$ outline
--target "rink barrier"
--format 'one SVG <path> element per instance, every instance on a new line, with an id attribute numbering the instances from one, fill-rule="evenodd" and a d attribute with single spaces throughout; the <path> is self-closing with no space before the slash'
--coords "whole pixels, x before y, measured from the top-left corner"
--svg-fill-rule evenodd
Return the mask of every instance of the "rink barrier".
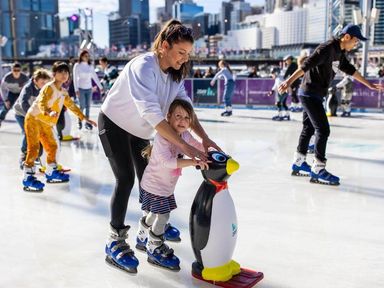
<path id="1" fill-rule="evenodd" d="M 235 80 L 235 89 L 232 101 L 233 105 L 244 105 L 248 107 L 259 106 L 273 106 L 275 102 L 275 95 L 267 96 L 274 84 L 274 79 L 249 79 L 248 78 Z M 204 107 L 213 107 L 222 106 L 223 101 L 224 81 L 220 80 L 211 88 L 210 83 L 211 79 L 193 79 L 189 78 L 185 80 L 185 89 L 187 94 L 193 101 L 196 105 Z M 380 109 L 384 108 L 384 93 L 371 90 L 362 84 L 355 81 L 354 86 L 353 99 L 352 97 L 353 108 L 363 108 Z M 368 79 L 374 83 L 384 84 L 384 79 L 376 79 Z M 289 96 L 287 103 L 290 104 L 291 100 Z"/>

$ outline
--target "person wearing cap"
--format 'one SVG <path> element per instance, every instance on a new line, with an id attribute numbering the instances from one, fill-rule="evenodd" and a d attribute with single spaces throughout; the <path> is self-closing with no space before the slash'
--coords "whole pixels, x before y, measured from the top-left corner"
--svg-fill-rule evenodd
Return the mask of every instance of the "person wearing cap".
<path id="1" fill-rule="evenodd" d="M 355 25 L 350 24 L 345 26 L 338 37 L 321 44 L 314 51 L 292 75 L 279 86 L 279 93 L 285 92 L 299 77 L 304 76 L 298 92 L 302 104 L 304 109 L 303 116 L 303 126 L 300 137 L 292 168 L 292 175 L 304 175 L 312 177 L 310 182 L 334 185 L 340 185 L 340 178 L 331 174 L 325 169 L 326 163 L 326 145 L 330 132 L 330 128 L 326 114 L 323 105 L 323 98 L 327 95 L 327 91 L 337 71 L 340 70 L 349 75 L 369 88 L 376 91 L 384 91 L 384 86 L 371 83 L 360 74 L 352 64 L 350 64 L 346 56 L 346 52 L 350 51 L 361 41 L 368 40 L 362 35 L 359 27 Z M 315 133 L 315 157 L 311 168 L 306 161 L 306 155 L 310 138 Z"/>
<path id="2" fill-rule="evenodd" d="M 292 83 L 290 91 L 291 93 L 291 107 L 290 107 L 292 112 L 300 112 L 302 111 L 302 107 L 300 106 L 300 102 L 297 95 L 297 92 L 300 85 L 300 79 L 295 79 L 297 80 L 293 83 Z M 283 59 L 284 62 L 287 68 L 284 74 L 284 80 L 288 79 L 293 73 L 297 70 L 298 66 L 295 62 L 293 62 L 294 57 L 291 55 L 286 55 Z"/>
<path id="3" fill-rule="evenodd" d="M 21 72 L 21 67 L 20 63 L 16 62 L 12 65 L 12 71 L 6 74 L 1 81 L 1 93 L 3 101 L 3 105 L 0 109 L 0 127 L 1 123 L 5 118 L 10 109 L 11 109 L 18 98 L 23 87 L 30 79 L 25 74 Z"/>

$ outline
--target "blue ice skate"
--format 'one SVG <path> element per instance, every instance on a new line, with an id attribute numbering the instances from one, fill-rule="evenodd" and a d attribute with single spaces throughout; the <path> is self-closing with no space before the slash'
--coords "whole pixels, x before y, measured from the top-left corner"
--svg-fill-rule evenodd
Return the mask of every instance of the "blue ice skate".
<path id="1" fill-rule="evenodd" d="M 54 169 L 51 175 L 45 174 L 46 175 L 47 183 L 61 183 L 68 182 L 69 180 L 69 175 L 64 173 L 63 172 L 56 169 Z"/>
<path id="2" fill-rule="evenodd" d="M 173 226 L 169 223 L 165 226 L 165 231 L 164 236 L 165 240 L 173 242 L 180 242 L 181 240 L 180 236 L 180 232 L 177 228 Z"/>
<path id="3" fill-rule="evenodd" d="M 335 186 L 340 185 L 340 178 L 330 173 L 324 168 L 325 169 L 321 169 L 317 174 L 312 171 L 311 171 L 310 175 L 311 177 L 310 182 L 313 183 L 317 183 L 322 184 L 331 185 Z"/>
<path id="4" fill-rule="evenodd" d="M 24 180 L 23 181 L 23 186 L 24 191 L 31 192 L 42 192 L 45 185 L 41 182 L 35 177 L 31 175 L 30 175 Z"/>
<path id="5" fill-rule="evenodd" d="M 311 174 L 311 168 L 305 160 L 300 166 L 299 166 L 295 164 L 292 165 L 292 171 L 291 175 L 294 176 L 310 176 Z"/>
<path id="6" fill-rule="evenodd" d="M 112 266 L 120 269 L 129 273 L 137 273 L 137 268 L 139 264 L 138 260 L 135 256 L 133 250 L 132 251 L 126 241 L 128 237 L 128 231 L 131 226 L 127 226 L 122 229 L 117 230 L 111 226 L 110 229 L 111 230 L 109 239 L 107 244 L 105 248 L 106 258 L 106 262 Z"/>
<path id="7" fill-rule="evenodd" d="M 173 271 L 180 271 L 180 261 L 177 256 L 174 255 L 174 250 L 168 247 L 164 242 L 164 237 L 155 235 L 150 231 L 149 233 L 147 247 L 147 254 L 148 256 L 147 261 L 151 264 Z"/>

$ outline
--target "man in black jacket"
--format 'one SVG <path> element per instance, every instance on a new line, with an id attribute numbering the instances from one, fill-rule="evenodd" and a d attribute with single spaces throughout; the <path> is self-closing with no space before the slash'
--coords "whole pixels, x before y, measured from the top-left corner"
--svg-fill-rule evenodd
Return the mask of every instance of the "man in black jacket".
<path id="1" fill-rule="evenodd" d="M 330 133 L 330 128 L 322 102 L 333 79 L 337 71 L 340 70 L 351 76 L 372 90 L 380 91 L 384 90 L 383 86 L 371 83 L 363 77 L 347 59 L 345 53 L 352 50 L 360 41 L 365 41 L 368 39 L 363 37 L 358 26 L 350 24 L 344 27 L 340 35 L 337 39 L 333 39 L 319 45 L 315 50 L 293 74 L 278 87 L 280 93 L 284 93 L 295 80 L 304 75 L 298 94 L 304 109 L 303 116 L 303 128 L 300 136 L 294 163 L 292 166 L 292 175 L 306 175 L 311 177 L 310 182 L 334 185 L 339 185 L 340 181 L 339 177 L 333 175 L 325 169 L 326 163 L 326 146 L 328 137 Z M 315 133 L 315 159 L 311 168 L 306 161 L 306 155 L 310 138 Z"/>

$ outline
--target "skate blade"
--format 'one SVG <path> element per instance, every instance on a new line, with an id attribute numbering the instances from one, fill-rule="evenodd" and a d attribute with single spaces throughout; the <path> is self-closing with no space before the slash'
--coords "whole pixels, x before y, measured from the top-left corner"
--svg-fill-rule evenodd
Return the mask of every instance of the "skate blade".
<path id="1" fill-rule="evenodd" d="M 173 242 L 181 242 L 181 238 L 179 237 L 171 239 L 165 238 L 166 241 Z"/>
<path id="2" fill-rule="evenodd" d="M 180 267 L 180 266 L 171 267 L 167 267 L 160 264 L 154 260 L 152 260 L 149 256 L 147 259 L 148 263 L 149 263 L 157 267 L 159 267 L 168 271 L 177 272 L 179 272 L 181 268 Z"/>
<path id="3" fill-rule="evenodd" d="M 106 256 L 105 260 L 107 264 L 109 264 L 111 267 L 119 269 L 124 271 L 130 274 L 131 275 L 136 275 L 137 273 L 137 268 L 127 268 L 120 265 L 113 260 L 110 256 Z"/>
<path id="4" fill-rule="evenodd" d="M 23 190 L 26 192 L 39 193 L 43 192 L 43 188 L 38 189 L 34 188 L 26 187 L 24 185 Z"/>
<path id="5" fill-rule="evenodd" d="M 294 176 L 305 177 L 309 177 L 310 175 L 310 173 L 308 172 L 292 171 L 291 175 Z M 306 174 L 307 173 L 309 174 Z"/>
<path id="6" fill-rule="evenodd" d="M 340 182 L 327 182 L 321 181 L 317 179 L 313 178 L 311 178 L 310 181 L 312 183 L 325 185 L 336 186 L 340 185 Z"/>
<path id="7" fill-rule="evenodd" d="M 69 182 L 69 178 L 68 180 L 46 180 L 47 183 L 53 184 L 57 184 Z"/>

